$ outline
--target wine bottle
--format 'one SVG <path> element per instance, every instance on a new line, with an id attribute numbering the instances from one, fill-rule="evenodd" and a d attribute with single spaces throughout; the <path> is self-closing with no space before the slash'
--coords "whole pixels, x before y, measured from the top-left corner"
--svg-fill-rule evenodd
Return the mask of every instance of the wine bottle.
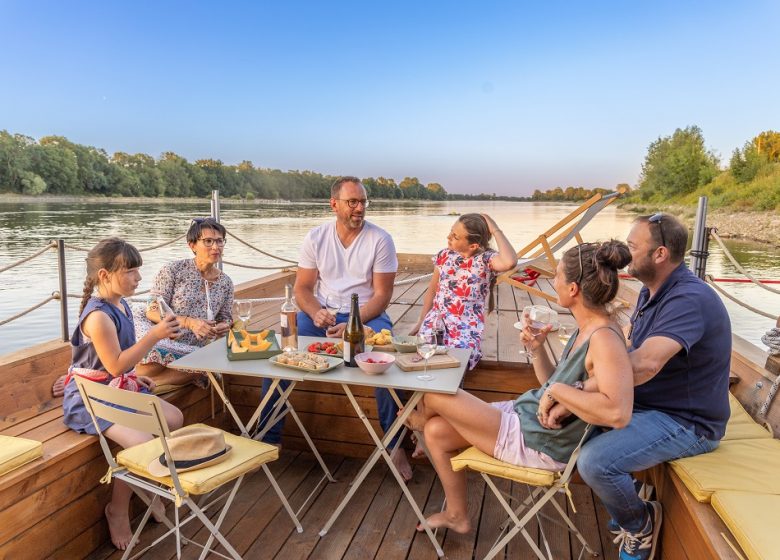
<path id="1" fill-rule="evenodd" d="M 292 300 L 292 286 L 287 284 L 285 288 L 285 300 L 281 307 L 280 324 L 281 322 L 281 343 L 282 349 L 286 352 L 298 350 L 297 323 L 297 309 Z"/>
<path id="2" fill-rule="evenodd" d="M 360 316 L 358 294 L 354 293 L 351 296 L 351 305 L 349 317 L 343 336 L 343 344 L 344 348 L 343 352 L 345 365 L 349 367 L 357 367 L 355 356 L 363 352 L 365 336 Z"/>

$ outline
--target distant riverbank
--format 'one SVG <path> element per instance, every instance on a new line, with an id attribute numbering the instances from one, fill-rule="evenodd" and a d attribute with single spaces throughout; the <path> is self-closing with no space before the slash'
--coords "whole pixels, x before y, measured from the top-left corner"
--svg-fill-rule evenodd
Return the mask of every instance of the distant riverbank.
<path id="1" fill-rule="evenodd" d="M 712 227 L 716 227 L 720 236 L 724 238 L 736 238 L 766 243 L 776 246 L 780 246 L 780 213 L 773 211 L 739 211 L 727 208 L 709 209 L 707 219 L 707 224 Z M 695 221 L 696 207 L 677 205 L 669 205 L 661 208 L 655 205 L 651 207 L 639 204 L 627 204 L 620 206 L 625 210 L 641 214 L 648 214 L 660 210 L 675 215 L 688 225 L 692 227 Z"/>
<path id="2" fill-rule="evenodd" d="M 719 208 L 708 211 L 708 224 L 717 227 L 720 237 L 745 239 L 780 246 L 780 213 L 773 211 L 738 211 L 725 208 Z M 1 193 L 0 202 L 9 202 L 32 203 L 38 202 L 89 203 L 123 204 L 156 203 L 200 203 L 207 204 L 208 200 L 201 197 L 179 198 L 82 196 L 64 195 L 27 196 L 10 193 Z M 313 200 L 290 201 L 282 199 L 270 200 L 253 199 L 249 200 L 220 198 L 220 204 L 256 206 L 272 204 L 312 204 Z M 662 210 L 678 217 L 691 227 L 694 223 L 696 208 L 682 205 L 666 205 Z M 650 206 L 638 204 L 623 204 L 622 209 L 639 214 L 657 212 L 660 206 Z M 386 200 L 395 204 L 420 204 L 418 200 Z"/>

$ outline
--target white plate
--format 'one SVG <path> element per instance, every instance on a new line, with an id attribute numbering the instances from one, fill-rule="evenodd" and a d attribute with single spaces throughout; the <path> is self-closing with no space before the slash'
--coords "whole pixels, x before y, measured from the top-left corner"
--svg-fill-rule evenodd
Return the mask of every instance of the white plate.
<path id="1" fill-rule="evenodd" d="M 344 359 L 328 355 L 321 355 L 328 360 L 328 367 L 324 369 L 318 369 L 316 370 L 300 366 L 276 362 L 279 355 L 269 358 L 269 362 L 277 366 L 283 367 L 311 373 L 323 373 L 333 369 L 342 364 Z"/>

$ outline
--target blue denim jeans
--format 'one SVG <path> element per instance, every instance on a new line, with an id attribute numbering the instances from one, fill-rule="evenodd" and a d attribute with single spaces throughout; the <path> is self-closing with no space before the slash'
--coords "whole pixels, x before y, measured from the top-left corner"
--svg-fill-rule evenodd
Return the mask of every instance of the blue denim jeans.
<path id="1" fill-rule="evenodd" d="M 709 452 L 715 449 L 719 443 L 699 436 L 692 430 L 681 425 L 668 415 L 659 411 L 635 411 L 627 428 L 616 430 L 597 430 L 583 448 L 576 464 L 580 475 L 602 501 L 607 510 L 620 527 L 632 533 L 640 532 L 645 526 L 648 515 L 647 508 L 639 497 L 634 486 L 631 473 L 641 471 L 667 461 Z"/>
<path id="2" fill-rule="evenodd" d="M 398 407 L 387 389 L 381 388 L 375 388 L 375 394 L 380 424 L 383 430 L 387 431 L 395 420 L 398 412 Z M 298 312 L 297 316 L 298 332 L 299 336 L 310 336 L 325 337 L 325 330 L 314 325 L 310 317 L 305 312 Z M 281 440 L 281 434 L 285 419 L 284 418 L 271 427 L 262 440 L 267 443 L 278 444 Z M 392 323 L 386 312 L 365 323 L 377 332 L 383 329 L 392 329 Z M 278 399 L 278 393 L 273 395 L 262 412 L 259 427 L 262 428 L 267 417 Z M 272 381 L 265 377 L 262 386 L 263 396 L 268 390 Z M 339 313 L 336 317 L 336 322 L 340 323 L 348 321 L 348 314 Z M 289 386 L 289 382 L 281 380 L 280 385 L 284 390 Z M 397 391 L 399 398 L 405 401 L 405 396 L 402 391 Z M 390 443 L 390 447 L 396 446 L 398 435 Z"/>

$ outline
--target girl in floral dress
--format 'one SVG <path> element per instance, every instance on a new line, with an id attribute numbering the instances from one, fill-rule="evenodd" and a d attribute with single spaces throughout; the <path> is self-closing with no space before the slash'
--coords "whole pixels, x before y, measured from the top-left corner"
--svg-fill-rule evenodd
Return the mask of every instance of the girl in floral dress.
<path id="1" fill-rule="evenodd" d="M 512 269 L 517 263 L 516 253 L 504 234 L 487 214 L 470 213 L 460 216 L 453 226 L 447 238 L 449 247 L 440 251 L 434 258 L 434 269 L 430 284 L 424 298 L 421 316 L 410 334 L 428 334 L 436 330 L 439 324 L 443 324 L 445 346 L 473 349 L 467 367 L 472 370 L 481 358 L 481 340 L 484 327 L 486 299 L 491 296 L 488 311 L 492 311 L 492 289 L 497 274 Z M 489 248 L 490 237 L 495 237 L 498 251 Z"/>

